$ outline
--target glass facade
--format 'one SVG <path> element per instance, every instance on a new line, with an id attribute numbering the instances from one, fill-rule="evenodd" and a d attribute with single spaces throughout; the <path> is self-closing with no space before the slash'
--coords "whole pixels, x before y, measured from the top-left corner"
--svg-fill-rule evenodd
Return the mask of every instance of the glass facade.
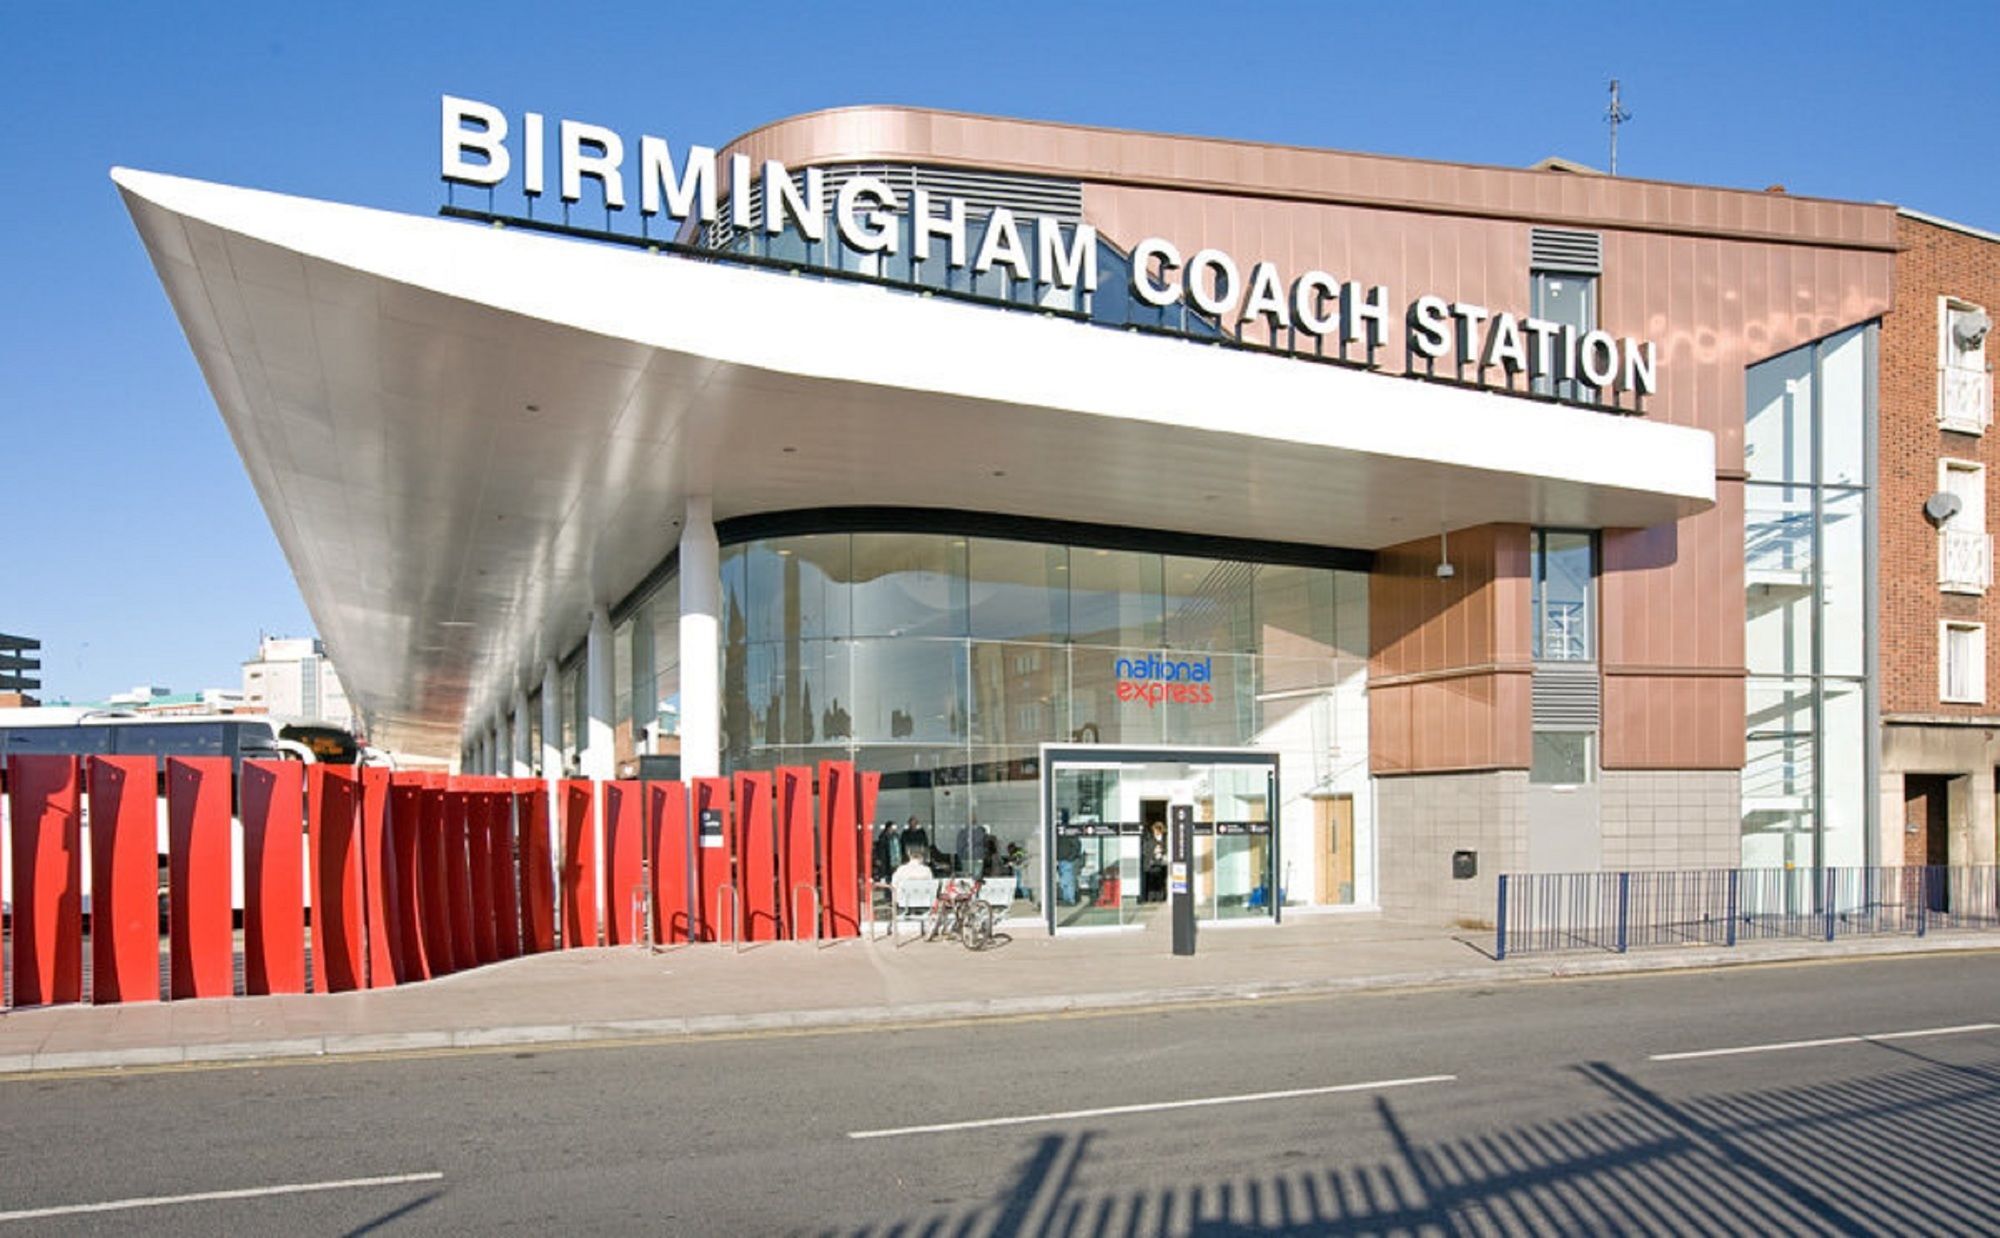
<path id="1" fill-rule="evenodd" d="M 1866 652 L 1870 645 L 1868 548 L 1874 544 L 1872 498 L 1867 488 L 1873 410 L 1876 327 L 1869 323 L 1759 363 L 1747 371 L 1745 522 L 1747 745 L 1743 782 L 1743 863 L 1749 867 L 1851 866 L 1866 863 L 1871 813 L 1868 791 L 1871 747 Z"/>
<path id="2" fill-rule="evenodd" d="M 941 533 L 857 532 L 768 538 L 724 546 L 720 560 L 723 766 L 732 771 L 846 758 L 881 774 L 876 865 L 885 876 L 913 823 L 942 865 L 1016 878 L 1022 916 L 1045 909 L 1041 745 L 1140 745 L 1149 749 L 1255 748 L 1271 753 L 1284 800 L 1262 805 L 1265 847 L 1273 828 L 1296 867 L 1274 879 L 1295 904 L 1371 901 L 1373 873 L 1366 747 L 1366 573 Z M 1315 800 L 1352 796 L 1360 829 L 1356 871 L 1333 890 L 1315 888 Z M 1271 898 L 1269 878 L 1229 895 L 1234 909 Z M 659 699 L 663 719 L 671 693 L 663 686 L 633 698 Z M 655 636 L 654 659 L 674 644 Z"/>

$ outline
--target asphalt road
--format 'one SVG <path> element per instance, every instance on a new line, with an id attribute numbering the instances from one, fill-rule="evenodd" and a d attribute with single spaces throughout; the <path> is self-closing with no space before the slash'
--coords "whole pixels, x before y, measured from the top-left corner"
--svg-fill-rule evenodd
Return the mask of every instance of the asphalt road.
<path id="1" fill-rule="evenodd" d="M 2000 1212 L 2000 953 L 1768 967 L 855 1032 L 0 1081 L 0 1238 L 8 1233 L 657 1232 L 927 1235 L 1335 1232 L 1996 1232 Z M 256 1194 L 165 1203 L 161 1197 L 250 1191 Z M 1886 1034 L 1894 1037 L 1817 1045 L 1791 1042 Z"/>

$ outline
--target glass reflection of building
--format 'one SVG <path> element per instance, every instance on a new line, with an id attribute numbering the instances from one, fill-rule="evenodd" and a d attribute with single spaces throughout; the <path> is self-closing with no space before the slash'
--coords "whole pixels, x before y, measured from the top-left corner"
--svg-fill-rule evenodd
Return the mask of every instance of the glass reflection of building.
<path id="1" fill-rule="evenodd" d="M 1282 848 L 1299 859 L 1279 880 L 1294 903 L 1370 902 L 1373 840 L 1356 838 L 1352 879 L 1318 892 L 1312 873 L 1314 800 L 1349 796 L 1359 833 L 1367 835 L 1366 573 L 1327 566 L 1206 558 L 1141 550 L 938 533 L 860 531 L 732 539 L 726 527 L 721 558 L 723 767 L 731 772 L 846 758 L 883 775 L 875 825 L 916 819 L 944 864 L 963 854 L 970 830 L 984 826 L 996 857 L 1014 856 L 1029 904 L 1042 906 L 1041 746 L 1085 744 L 1190 749 L 1255 747 L 1276 755 L 1284 801 L 1276 813 Z M 619 690 L 618 730 L 671 752 L 678 687 L 673 611 L 678 582 L 670 575 L 614 617 L 618 668 L 632 676 Z M 1209 660 L 1211 700 L 1151 703 L 1118 685 L 1117 661 L 1157 655 Z M 1338 555 L 1301 548 L 1301 557 Z"/>

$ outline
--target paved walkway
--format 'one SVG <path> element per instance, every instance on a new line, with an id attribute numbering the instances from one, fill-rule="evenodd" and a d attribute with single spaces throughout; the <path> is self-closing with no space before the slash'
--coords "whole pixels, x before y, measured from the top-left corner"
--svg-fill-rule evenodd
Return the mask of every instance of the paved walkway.
<path id="1" fill-rule="evenodd" d="M 1284 925 L 1203 929 L 1196 957 L 1174 957 L 1165 927 L 1121 934 L 1049 938 L 1037 928 L 985 953 L 971 954 L 955 944 L 889 941 L 684 947 L 654 953 L 636 948 L 592 949 L 529 957 L 398 989 L 334 995 L 214 999 L 98 1008 L 78 1005 L 0 1013 L 0 1074 L 569 1041 L 666 1038 L 710 1034 L 961 1019 L 1375 989 L 1467 984 L 1875 954 L 2000 949 L 2000 934 L 1750 944 L 1729 950 L 1699 949 L 1546 956 L 1497 963 L 1490 957 L 1491 937 L 1428 923 L 1352 915 L 1294 917 Z"/>

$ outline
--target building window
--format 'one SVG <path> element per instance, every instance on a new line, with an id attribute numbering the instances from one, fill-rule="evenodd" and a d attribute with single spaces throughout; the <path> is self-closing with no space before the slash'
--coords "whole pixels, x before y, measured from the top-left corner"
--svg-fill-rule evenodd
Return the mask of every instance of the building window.
<path id="1" fill-rule="evenodd" d="M 1596 782 L 1595 734 L 1587 731 L 1538 731 L 1533 734 L 1532 759 L 1529 782 L 1537 784 L 1576 785 Z"/>
<path id="2" fill-rule="evenodd" d="M 1986 359 L 1985 343 L 1991 322 L 1985 310 L 1971 303 L 1950 298 L 1941 298 L 1939 313 L 1939 349 L 1938 422 L 1944 430 L 1981 435 L 1991 422 L 1992 396 L 1991 376 Z"/>
<path id="3" fill-rule="evenodd" d="M 1595 548 L 1593 535 L 1586 531 L 1534 530 L 1532 537 L 1532 605 L 1533 657 L 1538 661 L 1590 661 L 1594 656 L 1594 612 L 1592 590 L 1595 573 Z"/>
<path id="4" fill-rule="evenodd" d="M 1955 509 L 1939 522 L 1939 585 L 1944 592 L 1980 594 L 1991 584 L 1992 536 L 1986 531 L 1985 466 L 1975 461 L 1945 459 L 1939 462 L 1938 489 L 1956 500 Z"/>
<path id="5" fill-rule="evenodd" d="M 1985 699 L 1984 669 L 1985 665 L 1984 625 L 1946 621 L 1941 624 L 1940 651 L 1940 697 L 1946 703 L 1983 704 Z"/>
<path id="6" fill-rule="evenodd" d="M 1753 364 L 1746 370 L 1744 447 L 1746 757 L 1741 783 L 1744 867 L 1807 868 L 1860 865 L 1868 854 L 1874 815 L 1867 656 L 1873 637 L 1867 568 L 1875 541 L 1869 427 L 1875 422 L 1876 327 L 1871 322 Z"/>

